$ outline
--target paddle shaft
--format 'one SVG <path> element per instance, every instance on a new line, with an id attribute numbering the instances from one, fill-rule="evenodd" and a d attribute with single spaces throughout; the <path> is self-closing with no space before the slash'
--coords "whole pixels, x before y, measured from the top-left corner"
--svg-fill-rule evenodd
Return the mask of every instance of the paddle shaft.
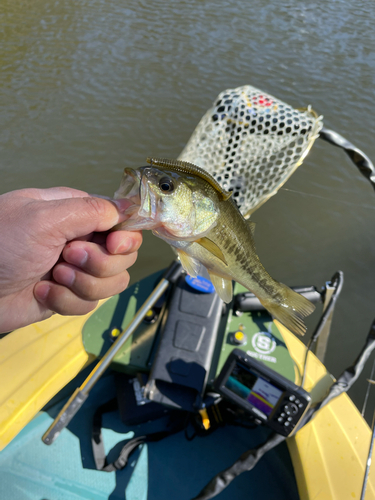
<path id="1" fill-rule="evenodd" d="M 133 319 L 126 329 L 122 331 L 118 338 L 107 352 L 101 359 L 80 387 L 76 389 L 41 439 L 47 445 L 52 444 L 61 432 L 69 423 L 88 397 L 90 391 L 109 366 L 116 355 L 128 339 L 140 325 L 149 310 L 163 294 L 171 283 L 177 279 L 181 272 L 181 266 L 178 261 L 174 261 L 165 273 L 163 277 L 145 302 L 137 312 Z"/>

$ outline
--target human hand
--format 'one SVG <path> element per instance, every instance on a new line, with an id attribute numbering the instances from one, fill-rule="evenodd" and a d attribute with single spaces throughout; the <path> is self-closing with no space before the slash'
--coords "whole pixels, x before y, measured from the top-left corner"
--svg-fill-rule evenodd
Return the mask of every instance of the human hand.
<path id="1" fill-rule="evenodd" d="M 68 188 L 52 188 L 48 189 L 24 189 L 0 195 L 0 334 L 49 317 L 55 312 L 64 315 L 79 315 L 88 313 L 96 307 L 98 300 L 111 296 L 124 290 L 129 282 L 128 268 L 133 265 L 137 257 L 137 251 L 142 241 L 141 232 L 116 231 L 107 233 L 114 225 L 125 220 L 126 216 L 122 213 L 131 203 L 126 200 L 113 201 L 91 196 L 82 191 Z"/>

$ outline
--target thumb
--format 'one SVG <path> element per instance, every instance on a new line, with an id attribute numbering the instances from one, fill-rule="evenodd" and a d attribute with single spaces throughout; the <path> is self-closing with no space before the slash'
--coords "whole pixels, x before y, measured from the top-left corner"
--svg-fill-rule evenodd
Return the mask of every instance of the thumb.
<path id="1" fill-rule="evenodd" d="M 129 217 L 122 213 L 133 203 L 128 200 L 108 200 L 103 198 L 88 196 L 46 201 L 46 212 L 44 212 L 43 217 L 47 217 L 48 224 L 53 230 L 59 232 L 62 237 L 68 241 L 95 232 L 106 231 Z M 44 220 L 44 226 L 47 226 Z"/>

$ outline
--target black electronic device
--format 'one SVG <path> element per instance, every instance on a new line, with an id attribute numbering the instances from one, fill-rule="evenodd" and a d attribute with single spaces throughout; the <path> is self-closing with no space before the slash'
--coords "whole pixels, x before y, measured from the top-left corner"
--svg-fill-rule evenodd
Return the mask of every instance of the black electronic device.
<path id="1" fill-rule="evenodd" d="M 240 349 L 234 349 L 228 358 L 215 382 L 215 388 L 220 394 L 248 412 L 257 419 L 283 436 L 289 436 L 294 432 L 301 418 L 311 403 L 311 398 L 305 390 L 253 358 Z"/>
<path id="2" fill-rule="evenodd" d="M 208 272 L 202 268 L 200 276 L 193 279 L 182 274 L 175 286 L 166 310 L 166 316 L 163 321 L 156 353 L 153 362 L 148 382 L 145 388 L 145 396 L 153 402 L 162 404 L 175 409 L 180 409 L 192 412 L 196 412 L 201 406 L 220 329 L 224 331 L 227 317 L 223 315 L 223 303 L 208 280 Z"/>

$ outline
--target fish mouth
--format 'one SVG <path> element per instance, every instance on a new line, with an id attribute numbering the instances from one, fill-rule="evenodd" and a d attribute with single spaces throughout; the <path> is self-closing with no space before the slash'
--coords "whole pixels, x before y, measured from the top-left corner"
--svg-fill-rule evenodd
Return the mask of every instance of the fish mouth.
<path id="1" fill-rule="evenodd" d="M 114 195 L 114 199 L 126 199 L 134 203 L 128 209 L 125 213 L 129 212 L 134 214 L 135 207 L 140 207 L 141 203 L 141 195 L 140 191 L 141 181 L 141 175 L 139 171 L 131 168 L 125 168 L 123 177 L 119 188 Z"/>
<path id="2" fill-rule="evenodd" d="M 129 168 L 125 168 L 123 178 L 120 187 L 116 192 L 114 196 L 115 199 L 121 198 L 129 200 L 133 203 L 123 214 L 132 215 L 136 214 L 143 218 L 154 219 L 156 218 L 156 195 L 149 189 L 150 167 L 144 167 L 136 170 Z"/>
<path id="3" fill-rule="evenodd" d="M 114 199 L 126 199 L 133 203 L 123 213 L 129 217 L 127 220 L 116 226 L 116 230 L 123 229 L 132 231 L 146 229 L 154 229 L 158 224 L 156 220 L 157 215 L 156 210 L 156 196 L 149 190 L 148 185 L 147 171 L 148 167 L 144 167 L 136 170 L 129 168 L 125 168 L 123 177 L 119 189 L 115 192 Z"/>

